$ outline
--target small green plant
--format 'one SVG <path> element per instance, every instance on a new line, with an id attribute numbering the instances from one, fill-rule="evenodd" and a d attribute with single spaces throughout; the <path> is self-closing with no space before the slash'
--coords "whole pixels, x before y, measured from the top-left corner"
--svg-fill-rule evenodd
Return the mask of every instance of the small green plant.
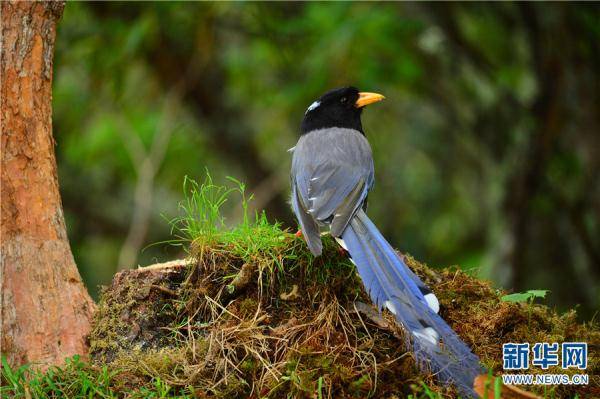
<path id="1" fill-rule="evenodd" d="M 528 325 L 530 325 L 533 306 L 533 304 L 536 298 L 545 298 L 549 290 L 530 290 L 520 293 L 516 293 L 505 295 L 500 298 L 502 302 L 523 303 L 528 303 Z"/>
<path id="2" fill-rule="evenodd" d="M 491 368 L 488 372 L 487 377 L 484 384 L 484 392 L 483 399 L 492 399 L 489 394 L 490 390 L 493 384 L 493 390 L 494 394 L 493 399 L 501 399 L 502 387 L 502 378 L 494 376 Z"/>
<path id="3" fill-rule="evenodd" d="M 423 398 L 424 397 L 425 399 L 425 397 L 429 399 L 442 399 L 442 398 L 441 394 L 436 392 L 432 391 L 428 385 L 423 382 L 421 383 L 424 390 Z"/>
<path id="4" fill-rule="evenodd" d="M 215 184 L 211 176 L 207 170 L 205 180 L 201 184 L 186 176 L 183 184 L 184 198 L 179 205 L 180 215 L 170 220 L 171 231 L 175 239 L 168 242 L 175 245 L 181 245 L 196 252 L 191 255 L 197 255 L 203 247 L 218 247 L 245 260 L 258 255 L 270 255 L 275 256 L 285 245 L 284 241 L 290 234 L 282 229 L 278 223 L 270 223 L 264 212 L 257 212 L 251 217 L 248 210 L 252 195 L 247 196 L 245 184 L 231 177 L 226 178 L 232 185 L 228 186 Z M 223 213 L 223 206 L 231 200 L 234 193 L 239 196 L 242 218 L 241 223 L 233 227 L 228 227 Z"/>
<path id="5" fill-rule="evenodd" d="M 208 170 L 204 180 L 200 183 L 188 177 L 184 178 L 183 189 L 184 198 L 179 204 L 179 216 L 169 220 L 174 239 L 167 242 L 173 245 L 182 246 L 193 258 L 200 259 L 208 252 L 224 254 L 238 258 L 244 263 L 256 265 L 262 274 L 265 270 L 266 283 L 276 278 L 283 279 L 286 272 L 301 265 L 306 266 L 306 273 L 322 283 L 326 282 L 331 274 L 344 274 L 349 277 L 354 271 L 353 265 L 348 261 L 343 261 L 337 257 L 326 261 L 328 266 L 324 268 L 324 258 L 317 260 L 308 253 L 302 239 L 281 228 L 281 224 L 268 221 L 265 212 L 256 212 L 252 215 L 248 207 L 254 196 L 247 195 L 245 184 L 233 178 L 227 176 L 228 185 L 215 184 Z M 230 227 L 223 215 L 226 203 L 239 203 L 241 219 L 237 225 Z M 235 287 L 231 283 L 238 273 L 234 273 L 224 277 L 227 293 L 232 294 Z M 338 246 L 332 239 L 324 238 L 325 251 Z M 288 269 L 284 270 L 284 263 Z"/>
<path id="6" fill-rule="evenodd" d="M 531 303 L 537 298 L 545 298 L 549 290 L 529 290 L 524 292 L 505 295 L 501 297 L 501 301 L 508 302 L 515 302 L 522 303 L 526 302 Z"/>
<path id="7" fill-rule="evenodd" d="M 180 216 L 176 217 L 169 221 L 172 228 L 171 232 L 175 239 L 170 243 L 177 244 L 181 244 L 191 242 L 203 236 L 207 241 L 215 240 L 219 231 L 223 229 L 225 224 L 221 209 L 227 201 L 229 196 L 236 189 L 215 185 L 208 171 L 204 181 L 200 184 L 185 175 L 183 185 L 184 199 L 179 204 Z"/>

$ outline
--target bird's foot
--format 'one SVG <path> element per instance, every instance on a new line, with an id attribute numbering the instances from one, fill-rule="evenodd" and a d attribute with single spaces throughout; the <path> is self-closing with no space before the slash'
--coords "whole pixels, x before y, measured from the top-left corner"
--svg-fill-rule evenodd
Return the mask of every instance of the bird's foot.
<path id="1" fill-rule="evenodd" d="M 294 235 L 299 238 L 302 237 L 302 230 L 298 230 Z"/>
<path id="2" fill-rule="evenodd" d="M 337 249 L 340 256 L 343 257 L 350 257 L 351 259 L 349 252 L 346 248 L 347 248 L 345 243 L 342 238 L 339 237 L 335 237 L 336 241 L 338 242 L 339 246 Z"/>

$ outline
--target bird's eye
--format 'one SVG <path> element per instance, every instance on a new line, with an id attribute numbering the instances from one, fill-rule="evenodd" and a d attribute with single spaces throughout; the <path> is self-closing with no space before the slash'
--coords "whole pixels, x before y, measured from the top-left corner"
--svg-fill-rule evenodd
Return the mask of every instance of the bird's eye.
<path id="1" fill-rule="evenodd" d="M 347 97 L 342 97 L 340 100 L 341 103 L 343 104 L 347 102 Z"/>

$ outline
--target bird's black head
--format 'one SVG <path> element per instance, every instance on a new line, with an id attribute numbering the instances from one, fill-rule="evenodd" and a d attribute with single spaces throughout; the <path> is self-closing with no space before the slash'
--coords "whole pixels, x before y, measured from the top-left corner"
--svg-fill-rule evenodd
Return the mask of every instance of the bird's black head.
<path id="1" fill-rule="evenodd" d="M 301 133 L 304 134 L 314 130 L 333 127 L 354 129 L 359 131 L 364 134 L 361 122 L 361 117 L 362 109 L 365 105 L 382 100 L 384 96 L 374 93 L 360 93 L 356 87 L 344 87 L 329 91 L 323 95 L 309 106 L 304 116 L 301 127 Z"/>

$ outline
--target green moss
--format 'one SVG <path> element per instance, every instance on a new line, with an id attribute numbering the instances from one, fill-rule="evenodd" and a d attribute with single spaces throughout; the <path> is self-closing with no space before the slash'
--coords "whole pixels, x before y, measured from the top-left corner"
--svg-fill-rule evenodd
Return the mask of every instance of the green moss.
<path id="1" fill-rule="evenodd" d="M 369 375 L 363 375 L 358 378 L 350 383 L 349 388 L 350 393 L 355 397 L 363 397 L 368 394 L 372 387 L 371 379 Z"/>
<path id="2" fill-rule="evenodd" d="M 252 298 L 245 298 L 240 302 L 239 307 L 239 311 L 241 316 L 244 317 L 248 317 L 256 313 L 257 310 L 259 305 L 256 299 Z"/>
<path id="3" fill-rule="evenodd" d="M 110 353 L 118 350 L 125 338 L 125 333 L 129 326 L 125 323 L 135 304 L 135 288 L 132 283 L 122 287 L 122 299 L 117 301 L 111 300 L 111 297 L 106 296 L 107 287 L 103 288 L 100 295 L 106 299 L 101 300 L 94 316 L 94 321 L 92 330 L 90 334 L 90 350 L 92 353 L 99 352 Z"/>

